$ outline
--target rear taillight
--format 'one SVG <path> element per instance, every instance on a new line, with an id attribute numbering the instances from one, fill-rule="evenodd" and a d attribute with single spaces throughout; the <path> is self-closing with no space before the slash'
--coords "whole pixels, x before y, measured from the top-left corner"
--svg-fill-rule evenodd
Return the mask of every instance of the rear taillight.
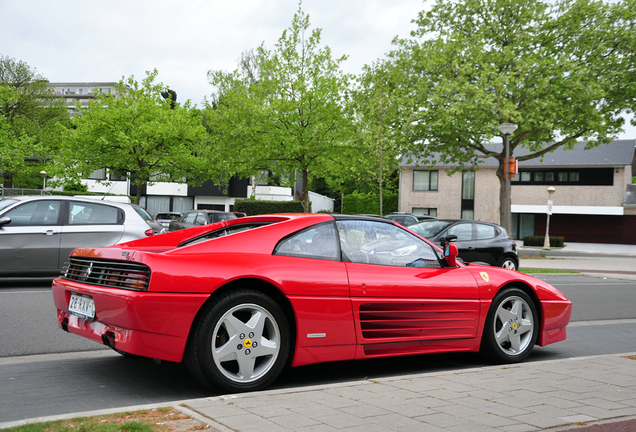
<path id="1" fill-rule="evenodd" d="M 151 229 L 149 229 L 144 232 L 144 234 L 147 236 L 153 236 L 155 234 L 153 230 Z"/>

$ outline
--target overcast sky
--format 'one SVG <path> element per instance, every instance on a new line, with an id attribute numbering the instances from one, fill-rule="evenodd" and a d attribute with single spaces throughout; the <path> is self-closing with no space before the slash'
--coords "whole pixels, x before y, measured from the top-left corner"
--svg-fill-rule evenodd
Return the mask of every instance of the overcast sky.
<path id="1" fill-rule="evenodd" d="M 113 82 L 132 75 L 139 80 L 145 78 L 145 72 L 156 68 L 159 73 L 158 80 L 176 91 L 179 103 L 189 99 L 200 107 L 204 98 L 213 92 L 206 78 L 209 70 L 235 70 L 241 53 L 264 43 L 270 49 L 290 25 L 298 6 L 298 0 L 0 0 L 0 54 L 24 61 L 52 82 Z M 309 16 L 311 28 L 322 28 L 322 43 L 330 47 L 335 58 L 346 54 L 349 58 L 343 65 L 345 72 L 358 74 L 363 66 L 384 57 L 390 49 L 394 36 L 407 37 L 415 27 L 411 22 L 421 10 L 430 6 L 431 1 L 415 0 L 303 0 L 302 8 Z M 636 128 L 629 127 L 623 138 L 636 138 Z"/>

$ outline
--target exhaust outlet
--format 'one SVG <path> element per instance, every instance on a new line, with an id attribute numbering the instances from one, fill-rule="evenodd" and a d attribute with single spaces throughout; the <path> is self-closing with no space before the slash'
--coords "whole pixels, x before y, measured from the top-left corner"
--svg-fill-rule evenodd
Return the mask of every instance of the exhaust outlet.
<path id="1" fill-rule="evenodd" d="M 63 331 L 68 332 L 69 332 L 68 327 L 68 318 L 64 318 L 61 322 L 60 324 Z"/>
<path id="2" fill-rule="evenodd" d="M 107 332 L 101 335 L 103 344 L 113 349 L 115 349 L 115 335 L 111 332 Z"/>

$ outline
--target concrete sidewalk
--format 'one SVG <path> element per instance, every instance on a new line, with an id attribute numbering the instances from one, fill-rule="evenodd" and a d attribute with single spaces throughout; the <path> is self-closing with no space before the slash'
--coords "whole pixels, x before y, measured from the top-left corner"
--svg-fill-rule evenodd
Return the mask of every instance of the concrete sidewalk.
<path id="1" fill-rule="evenodd" d="M 520 244 L 518 248 L 520 257 L 520 269 L 563 270 L 575 271 L 589 276 L 615 278 L 630 280 L 636 280 L 636 245 L 623 245 L 576 243 L 570 243 L 561 248 L 551 248 L 544 259 L 539 253 L 545 249 L 538 247 L 527 247 Z"/>
<path id="2" fill-rule="evenodd" d="M 514 432 L 577 429 L 607 420 L 636 428 L 636 352 L 628 354 L 600 356 L 560 360 L 528 362 L 515 365 L 492 366 L 444 372 L 418 374 L 292 389 L 275 390 L 173 402 L 170 406 L 177 407 L 210 426 L 209 430 L 246 432 L 261 431 L 273 432 L 280 431 L 347 431 L 351 432 L 396 431 L 467 431 L 471 432 L 492 431 Z M 149 405 L 34 419 L 0 424 L 0 429 L 28 423 L 150 408 Z M 165 403 L 154 407 L 170 405 Z"/>

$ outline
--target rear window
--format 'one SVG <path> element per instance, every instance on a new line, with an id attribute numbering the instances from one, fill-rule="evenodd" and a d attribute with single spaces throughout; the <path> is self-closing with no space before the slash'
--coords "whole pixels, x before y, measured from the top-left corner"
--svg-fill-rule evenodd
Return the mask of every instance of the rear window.
<path id="1" fill-rule="evenodd" d="M 151 221 L 155 219 L 146 211 L 146 210 L 139 206 L 133 206 L 134 210 L 146 221 Z"/>

